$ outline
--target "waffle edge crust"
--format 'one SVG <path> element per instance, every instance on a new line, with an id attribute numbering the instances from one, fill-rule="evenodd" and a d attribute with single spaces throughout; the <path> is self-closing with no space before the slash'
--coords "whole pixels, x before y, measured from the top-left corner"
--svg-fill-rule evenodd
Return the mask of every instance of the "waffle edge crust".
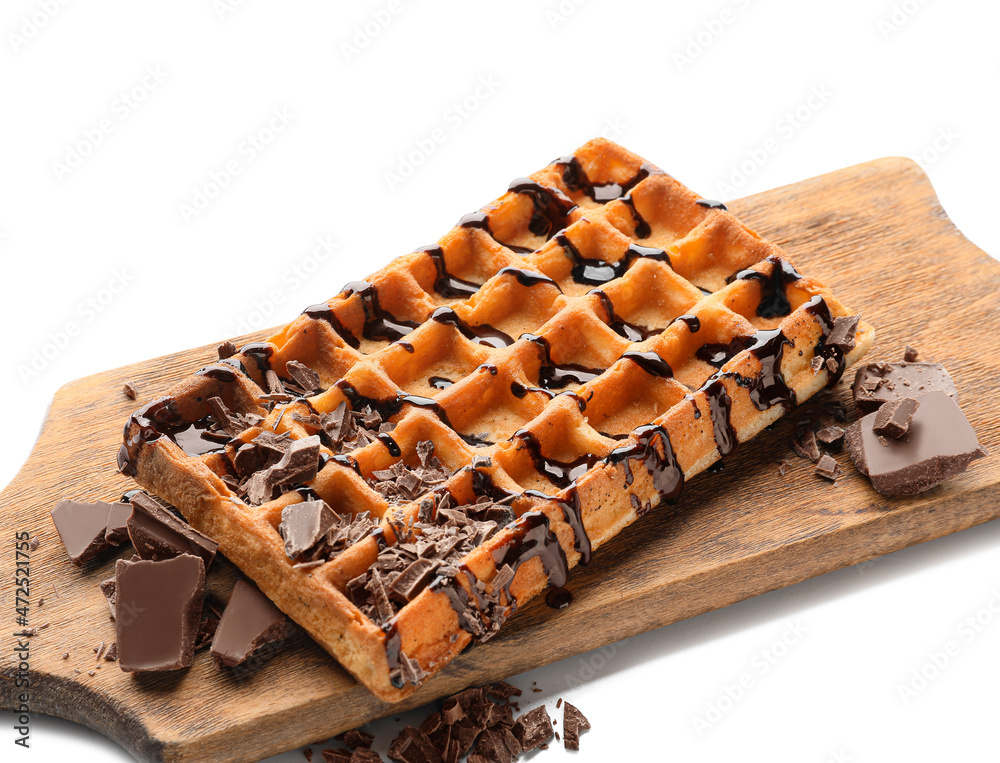
<path id="1" fill-rule="evenodd" d="M 836 318 L 852 315 L 821 283 L 795 270 L 779 247 L 762 239 L 719 204 L 701 199 L 667 174 L 610 141 L 597 139 L 530 176 L 514 181 L 506 194 L 456 224 L 437 244 L 398 258 L 363 282 L 352 283 L 327 303 L 311 307 L 269 339 L 199 371 L 132 415 L 126 424 L 118 466 L 138 483 L 178 508 L 194 527 L 218 541 L 222 552 L 379 699 L 399 702 L 470 645 L 495 633 L 505 619 L 630 524 L 656 506 L 679 499 L 683 484 L 820 390 L 831 385 L 872 346 L 875 329 L 861 321 L 851 350 L 826 343 Z M 400 461 L 417 464 L 417 443 L 429 440 L 452 476 L 433 493 L 449 492 L 453 505 L 473 504 L 484 491 L 505 497 L 517 518 L 465 555 L 455 576 L 433 580 L 385 622 L 373 622 L 346 594 L 348 583 L 369 571 L 383 548 L 397 542 L 397 531 L 420 514 L 420 500 L 392 506 L 365 478 Z M 342 402 L 352 411 L 374 406 L 396 425 L 391 434 L 333 458 L 325 441 L 323 463 L 315 479 L 254 506 L 232 489 L 233 449 L 268 430 L 299 440 L 317 433 L 307 420 L 336 410 Z M 284 508 L 315 494 L 341 514 L 371 513 L 379 527 L 324 564 L 295 568 L 278 530 Z M 208 420 L 213 396 L 235 412 L 263 417 L 263 421 L 209 452 L 190 454 L 178 446 L 176 433 Z M 286 379 L 293 359 L 318 373 L 321 391 L 280 404 L 263 401 L 269 370 Z M 516 574 L 495 589 L 491 582 L 505 564 Z"/>

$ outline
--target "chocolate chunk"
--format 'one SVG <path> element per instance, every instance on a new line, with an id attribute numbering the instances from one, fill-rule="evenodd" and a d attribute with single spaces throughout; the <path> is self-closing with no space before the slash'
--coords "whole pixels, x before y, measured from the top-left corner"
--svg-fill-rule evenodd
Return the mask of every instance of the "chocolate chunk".
<path id="1" fill-rule="evenodd" d="M 221 670 L 222 666 L 234 667 L 239 666 L 266 646 L 276 646 L 287 637 L 287 622 L 284 614 L 250 582 L 241 579 L 236 583 L 232 595 L 219 623 L 211 649 L 211 654 L 217 668 Z"/>
<path id="2" fill-rule="evenodd" d="M 879 362 L 864 366 L 857 371 L 853 387 L 854 400 L 858 410 L 864 413 L 870 413 L 886 402 L 905 397 L 915 398 L 933 391 L 942 391 L 958 402 L 958 393 L 953 380 L 947 370 L 940 363 L 904 362 L 891 363 Z"/>
<path id="3" fill-rule="evenodd" d="M 904 352 L 903 360 L 906 362 L 913 362 L 917 360 L 919 353 L 917 349 L 909 345 L 906 345 Z"/>
<path id="4" fill-rule="evenodd" d="M 118 661 L 118 655 L 117 642 L 112 642 L 105 653 L 104 660 L 111 662 Z"/>
<path id="5" fill-rule="evenodd" d="M 63 499 L 51 512 L 53 522 L 71 560 L 80 566 L 111 546 L 106 538 L 109 515 L 112 505 L 105 502 L 86 503 Z"/>
<path id="6" fill-rule="evenodd" d="M 816 434 L 816 439 L 821 443 L 829 447 L 839 447 L 842 443 L 846 431 L 842 427 L 831 426 L 819 430 Z"/>
<path id="7" fill-rule="evenodd" d="M 975 432 L 954 399 L 942 390 L 923 395 L 906 433 L 897 440 L 884 439 L 884 446 L 874 428 L 877 413 L 869 413 L 849 428 L 846 439 L 851 458 L 859 470 L 870 478 L 875 489 L 886 495 L 910 495 L 930 489 L 950 477 L 964 472 L 971 461 L 985 456 L 988 452 L 978 442 Z"/>
<path id="8" fill-rule="evenodd" d="M 320 450 L 320 439 L 318 434 L 293 442 L 274 465 L 261 472 L 254 474 L 247 486 L 247 496 L 255 506 L 273 499 L 275 490 L 284 485 L 312 481 L 318 474 Z"/>
<path id="9" fill-rule="evenodd" d="M 812 429 L 807 429 L 797 438 L 792 441 L 793 448 L 798 455 L 803 458 L 814 462 L 818 462 L 820 458 L 820 452 L 817 443 L 815 434 Z"/>
<path id="10" fill-rule="evenodd" d="M 829 335 L 826 340 L 827 345 L 839 348 L 846 354 L 853 350 L 856 345 L 856 332 L 860 317 L 860 315 L 845 317 L 837 317 L 834 321 L 833 327 Z"/>
<path id="11" fill-rule="evenodd" d="M 901 398 L 886 403 L 879 408 L 875 414 L 875 419 L 873 425 L 873 432 L 886 438 L 898 439 L 906 433 L 912 419 L 920 405 L 919 400 L 912 398 Z"/>
<path id="12" fill-rule="evenodd" d="M 106 527 L 105 538 L 108 543 L 114 545 L 119 545 L 123 542 L 129 539 L 127 523 L 133 509 L 130 502 L 122 502 L 110 504 L 109 512 Z"/>
<path id="13" fill-rule="evenodd" d="M 838 462 L 833 457 L 828 454 L 823 454 L 816 466 L 814 470 L 815 474 L 830 480 L 834 481 L 842 475 L 842 470 Z"/>
<path id="14" fill-rule="evenodd" d="M 324 501 L 316 500 L 287 505 L 282 511 L 282 519 L 279 530 L 284 542 L 286 555 L 291 559 L 295 559 L 316 545 L 325 536 L 337 519 L 336 515 Z"/>
<path id="15" fill-rule="evenodd" d="M 321 389 L 321 381 L 319 375 L 309 367 L 299 361 L 291 360 L 286 363 L 286 371 L 304 392 L 309 393 Z"/>
<path id="16" fill-rule="evenodd" d="M 501 702 L 506 700 L 513 696 L 520 696 L 522 693 L 520 689 L 509 683 L 502 680 L 485 688 L 489 697 Z"/>
<path id="17" fill-rule="evenodd" d="M 100 582 L 100 588 L 106 599 L 110 612 L 111 621 L 115 619 L 116 604 L 115 600 L 116 596 L 116 587 L 115 578 L 111 578 Z"/>
<path id="18" fill-rule="evenodd" d="M 590 729 L 591 725 L 587 718 L 574 706 L 567 701 L 564 705 L 563 732 L 565 749 L 572 750 L 579 750 L 579 736 L 580 732 Z"/>
<path id="19" fill-rule="evenodd" d="M 516 737 L 507 729 L 502 727 L 498 728 L 494 727 L 483 730 L 476 741 L 475 752 L 491 763 L 512 763 L 520 755 L 521 749 Z"/>
<path id="20" fill-rule="evenodd" d="M 116 641 L 120 667 L 127 672 L 145 672 L 175 670 L 189 666 L 192 662 L 196 637 L 200 625 L 204 593 L 205 563 L 201 557 L 183 554 L 163 561 L 140 560 L 133 562 L 119 559 L 116 564 Z"/>
<path id="21" fill-rule="evenodd" d="M 387 753 L 390 760 L 400 763 L 443 763 L 442 757 L 438 750 L 433 746 L 428 736 L 414 726 L 408 726 L 403 728 L 393 741 Z"/>
<path id="22" fill-rule="evenodd" d="M 350 763 L 383 763 L 381 756 L 376 752 L 370 749 L 361 748 L 353 750 L 350 759 Z"/>
<path id="23" fill-rule="evenodd" d="M 421 558 L 414 561 L 401 572 L 389 587 L 389 591 L 404 602 L 409 602 L 419 594 L 436 576 L 437 563 L 425 558 Z"/>
<path id="24" fill-rule="evenodd" d="M 123 387 L 123 391 L 126 396 L 133 400 L 137 399 L 137 389 L 135 383 L 130 380 L 124 383 Z"/>
<path id="25" fill-rule="evenodd" d="M 523 751 L 528 752 L 539 747 L 550 740 L 553 736 L 552 721 L 544 705 L 542 705 L 519 716 L 512 729 L 512 733 L 518 741 Z"/>
<path id="26" fill-rule="evenodd" d="M 228 359 L 237 353 L 237 348 L 234 342 L 230 340 L 227 340 L 217 346 L 218 358 L 221 360 Z"/>
<path id="27" fill-rule="evenodd" d="M 350 749 L 366 748 L 370 748 L 374 740 L 374 736 L 370 734 L 363 732 L 358 729 L 352 729 L 337 737 L 337 739 L 344 742 Z"/>
<path id="28" fill-rule="evenodd" d="M 218 543 L 199 532 L 166 509 L 145 493 L 136 493 L 131 500 L 133 510 L 127 524 L 129 535 L 140 559 L 157 560 L 168 559 L 183 554 L 192 554 L 203 559 L 206 569 L 211 565 L 218 548 Z"/>
<path id="29" fill-rule="evenodd" d="M 322 751 L 322 756 L 325 762 L 326 763 L 352 763 L 352 753 L 349 749 L 342 748 L 336 749 L 327 749 Z"/>

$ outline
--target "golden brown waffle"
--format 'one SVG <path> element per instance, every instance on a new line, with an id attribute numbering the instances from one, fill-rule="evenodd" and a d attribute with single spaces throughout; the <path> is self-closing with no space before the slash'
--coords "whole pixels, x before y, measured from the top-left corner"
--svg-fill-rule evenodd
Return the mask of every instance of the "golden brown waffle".
<path id="1" fill-rule="evenodd" d="M 328 303 L 314 306 L 263 344 L 249 345 L 234 357 L 203 369 L 130 418 L 119 464 L 141 484 L 173 504 L 280 607 L 379 698 L 397 702 L 476 639 L 490 636 L 513 610 L 551 584 L 562 585 L 567 571 L 649 509 L 679 496 L 683 483 L 832 382 L 871 347 L 875 331 L 862 321 L 851 344 L 828 343 L 835 320 L 851 314 L 822 284 L 795 271 L 778 247 L 763 240 L 717 203 L 702 200 L 671 177 L 611 142 L 596 139 L 531 176 L 448 232 L 437 244 L 399 258 L 364 282 L 351 284 Z M 434 495 L 449 491 L 453 504 L 473 504 L 482 494 L 504 499 L 519 517 L 467 554 L 457 575 L 436 578 L 386 622 L 373 622 L 345 593 L 409 521 L 420 518 L 420 501 L 392 507 L 365 479 L 398 461 L 417 464 L 417 444 L 428 439 L 452 476 Z M 257 507 L 232 490 L 234 448 L 268 429 L 300 440 L 316 433 L 309 415 L 333 412 L 342 403 L 357 411 L 369 404 L 396 425 L 392 432 L 346 455 L 327 457 L 315 479 Z M 341 514 L 370 512 L 380 527 L 320 566 L 294 567 L 278 531 L 282 509 L 315 493 Z M 210 446 L 196 436 L 212 419 L 208 399 L 218 396 L 234 412 L 264 417 L 229 443 Z M 317 372 L 322 392 L 291 402 L 268 405 L 261 397 L 275 377 L 290 378 L 293 359 Z"/>

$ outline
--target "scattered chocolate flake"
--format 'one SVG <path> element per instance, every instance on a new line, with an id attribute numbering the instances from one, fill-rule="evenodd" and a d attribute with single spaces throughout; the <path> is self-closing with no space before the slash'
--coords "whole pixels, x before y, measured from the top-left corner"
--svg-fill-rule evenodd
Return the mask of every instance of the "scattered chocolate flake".
<path id="1" fill-rule="evenodd" d="M 201 558 L 204 562 L 206 570 L 210 567 L 218 548 L 218 543 L 195 529 L 169 511 L 144 492 L 134 493 L 131 499 L 132 511 L 127 522 L 128 532 L 139 558 L 156 561 L 171 558 L 184 554 L 191 554 Z"/>
<path id="2" fill-rule="evenodd" d="M 322 751 L 321 753 L 325 763 L 352 763 L 352 753 L 350 750 L 343 748 L 337 749 L 327 749 Z"/>
<path id="3" fill-rule="evenodd" d="M 816 439 L 821 443 L 829 447 L 838 447 L 842 444 L 846 431 L 842 428 L 834 426 L 830 426 L 819 430 L 816 434 Z"/>
<path id="4" fill-rule="evenodd" d="M 341 741 L 353 750 L 361 748 L 370 748 L 374 740 L 374 736 L 370 734 L 363 732 L 358 729 L 352 729 L 337 737 L 338 740 Z"/>
<path id="5" fill-rule="evenodd" d="M 818 373 L 823 368 L 825 364 L 825 360 L 822 356 L 818 355 L 814 355 L 810 362 L 810 367 L 814 373 Z"/>
<path id="6" fill-rule="evenodd" d="M 319 375 L 305 364 L 295 360 L 291 360 L 286 363 L 286 371 L 303 392 L 308 394 L 321 389 L 321 381 Z"/>
<path id="7" fill-rule="evenodd" d="M 111 642 L 111 643 L 106 652 L 104 657 L 105 661 L 113 662 L 118 660 L 118 655 L 117 642 Z M 68 652 L 65 656 L 68 657 Z"/>
<path id="8" fill-rule="evenodd" d="M 36 536 L 30 540 L 28 547 L 29 551 L 33 552 L 37 550 L 40 545 L 40 539 Z"/>
<path id="9" fill-rule="evenodd" d="M 129 398 L 133 400 L 137 399 L 137 388 L 134 382 L 129 380 L 124 383 L 123 388 L 123 393 Z"/>
<path id="10" fill-rule="evenodd" d="M 291 559 L 295 559 L 314 547 L 323 539 L 337 520 L 337 516 L 323 500 L 313 500 L 288 505 L 282 511 L 282 518 L 279 531 L 283 539 L 286 555 Z"/>
<path id="11" fill-rule="evenodd" d="M 400 763 L 444 763 L 441 755 L 424 732 L 412 726 L 406 726 L 394 740 L 387 753 L 390 760 Z"/>
<path id="12" fill-rule="evenodd" d="M 875 414 L 873 425 L 873 432 L 886 438 L 898 439 L 907 433 L 911 422 L 918 409 L 920 404 L 919 400 L 912 398 L 901 398 L 887 402 L 881 406 Z"/>
<path id="13" fill-rule="evenodd" d="M 63 661 L 64 660 L 68 660 L 70 656 L 69 652 L 64 652 L 62 656 Z M 114 646 L 114 644 L 111 645 Z"/>
<path id="14" fill-rule="evenodd" d="M 815 463 L 820 460 L 820 452 L 817 443 L 815 434 L 812 429 L 807 429 L 797 438 L 793 439 L 792 446 L 795 452 L 801 457 Z"/>
<path id="15" fill-rule="evenodd" d="M 838 462 L 830 454 L 823 454 L 815 468 L 814 473 L 829 480 L 834 481 L 842 474 L 842 470 Z"/>
<path id="16" fill-rule="evenodd" d="M 580 732 L 590 729 L 591 725 L 587 718 L 574 706 L 570 702 L 565 702 L 564 709 L 563 725 L 564 745 L 565 749 L 572 750 L 579 750 L 579 736 Z"/>
<path id="17" fill-rule="evenodd" d="M 232 340 L 227 340 L 218 345 L 217 349 L 218 357 L 221 360 L 227 359 L 235 355 L 238 350 L 236 345 Z"/>
<path id="18" fill-rule="evenodd" d="M 558 709 L 561 707 L 563 700 L 561 697 L 557 699 L 556 708 Z"/>
<path id="19" fill-rule="evenodd" d="M 528 752 L 548 742 L 553 736 L 552 722 L 544 704 L 519 716 L 511 730 L 524 752 Z"/>
<path id="20" fill-rule="evenodd" d="M 917 349 L 907 344 L 904 351 L 903 360 L 906 362 L 913 362 L 917 360 L 919 356 L 919 353 Z"/>
<path id="21" fill-rule="evenodd" d="M 788 459 L 784 459 L 778 463 L 778 468 L 780 476 L 784 477 L 786 473 L 787 469 L 791 464 L 791 461 Z"/>
<path id="22" fill-rule="evenodd" d="M 309 763 L 311 763 L 313 756 L 313 752 L 311 748 L 305 748 L 303 751 L 304 756 Z"/>

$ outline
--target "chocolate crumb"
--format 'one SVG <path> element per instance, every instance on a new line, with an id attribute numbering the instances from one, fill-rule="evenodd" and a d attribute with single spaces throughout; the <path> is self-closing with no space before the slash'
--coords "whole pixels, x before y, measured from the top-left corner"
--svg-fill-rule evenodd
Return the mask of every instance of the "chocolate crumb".
<path id="1" fill-rule="evenodd" d="M 823 367 L 825 362 L 823 357 L 819 355 L 814 355 L 810 362 L 810 366 L 814 373 L 818 373 Z"/>
<path id="2" fill-rule="evenodd" d="M 230 340 L 227 340 L 218 345 L 217 350 L 218 356 L 220 360 L 228 359 L 237 353 L 237 348 L 234 342 Z"/>
<path id="3" fill-rule="evenodd" d="M 539 747 L 552 738 L 553 732 L 551 720 L 544 704 L 519 716 L 511 730 L 524 752 L 528 752 Z"/>
<path id="4" fill-rule="evenodd" d="M 579 750 L 579 736 L 580 732 L 590 729 L 591 725 L 587 718 L 574 706 L 566 701 L 564 709 L 564 716 L 563 720 L 564 732 L 564 748 L 570 750 Z"/>
<path id="5" fill-rule="evenodd" d="M 133 381 L 129 380 L 124 383 L 123 387 L 123 391 L 125 395 L 129 398 L 133 400 L 137 399 L 137 387 Z"/>
<path id="6" fill-rule="evenodd" d="M 311 748 L 305 748 L 303 751 L 304 756 L 309 763 L 311 763 L 313 756 L 313 752 Z"/>
<path id="7" fill-rule="evenodd" d="M 816 434 L 816 437 L 819 442 L 829 447 L 838 447 L 842 444 L 846 431 L 842 428 L 834 426 L 830 426 L 819 430 Z"/>
<path id="8" fill-rule="evenodd" d="M 561 697 L 557 699 L 556 708 L 558 709 L 561 707 L 563 700 Z"/>
<path id="9" fill-rule="evenodd" d="M 904 351 L 903 360 L 906 362 L 913 362 L 917 360 L 919 356 L 919 353 L 917 349 L 907 344 Z"/>
<path id="10" fill-rule="evenodd" d="M 64 652 L 62 656 L 63 661 L 64 660 L 68 660 L 70 655 L 69 654 L 68 652 Z"/>
<path id="11" fill-rule="evenodd" d="M 801 457 L 815 463 L 820 460 L 820 453 L 816 439 L 816 434 L 811 429 L 807 429 L 797 438 L 793 439 L 792 446 L 796 453 Z"/>
<path id="12" fill-rule="evenodd" d="M 37 550 L 40 545 L 40 539 L 36 536 L 31 539 L 28 547 L 29 551 L 33 552 Z M 38 605 L 41 606 L 41 603 Z"/>
<path id="13" fill-rule="evenodd" d="M 117 643 L 112 641 L 106 652 L 104 657 L 105 661 L 113 662 L 118 660 L 118 656 Z"/>
<path id="14" fill-rule="evenodd" d="M 823 454 L 815 468 L 814 473 L 829 480 L 834 481 L 841 476 L 842 470 L 838 462 L 833 457 L 828 454 Z"/>
<path id="15" fill-rule="evenodd" d="M 784 477 L 786 473 L 788 468 L 791 464 L 791 461 L 788 459 L 784 459 L 778 463 L 778 469 L 780 476 Z"/>

